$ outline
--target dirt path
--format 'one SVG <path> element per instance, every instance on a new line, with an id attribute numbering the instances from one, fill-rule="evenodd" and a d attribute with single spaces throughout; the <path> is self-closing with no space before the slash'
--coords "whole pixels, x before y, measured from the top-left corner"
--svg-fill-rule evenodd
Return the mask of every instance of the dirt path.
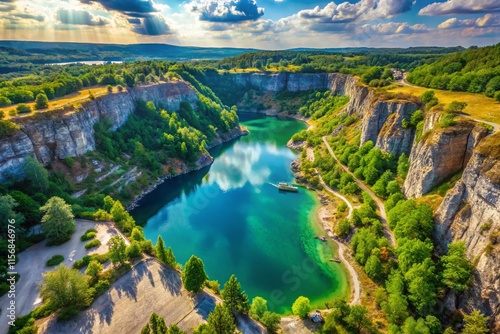
<path id="1" fill-rule="evenodd" d="M 396 245 L 395 239 L 392 232 L 389 228 L 387 224 L 387 217 L 384 204 L 382 200 L 374 194 L 372 190 L 361 181 L 351 172 L 348 170 L 347 166 L 343 165 L 337 157 L 329 144 L 327 140 L 327 136 L 323 136 L 322 138 L 328 150 L 331 155 L 340 165 L 344 170 L 344 171 L 348 173 L 353 177 L 355 181 L 362 190 L 366 191 L 375 202 L 378 208 L 379 213 L 379 217 L 382 223 L 384 231 L 383 231 L 385 236 L 393 247 L 397 246 Z"/>
<path id="2" fill-rule="evenodd" d="M 338 254 L 341 261 L 349 272 L 351 285 L 351 300 L 350 305 L 355 305 L 360 303 L 360 298 L 361 292 L 360 282 L 357 273 L 348 260 L 344 257 L 344 253 L 346 250 L 346 246 L 338 240 L 332 237 L 334 235 L 329 235 L 338 247 Z M 342 200 L 347 204 L 349 208 L 349 212 L 347 218 L 351 218 L 353 210 L 352 204 L 343 196 L 326 185 L 324 181 L 321 176 L 316 169 L 315 169 L 321 183 L 326 190 Z"/>

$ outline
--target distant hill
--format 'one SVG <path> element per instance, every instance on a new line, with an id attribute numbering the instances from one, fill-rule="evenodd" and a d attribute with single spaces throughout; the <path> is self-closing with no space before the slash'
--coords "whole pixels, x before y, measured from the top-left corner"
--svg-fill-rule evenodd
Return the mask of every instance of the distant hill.
<path id="1" fill-rule="evenodd" d="M 112 44 L 75 43 L 57 42 L 10 41 L 9 41 L 0 41 L 0 47 L 11 49 L 11 51 L 20 50 L 24 51 L 23 55 L 33 55 L 58 56 L 60 61 L 83 60 L 126 60 L 149 59 L 187 60 L 202 59 L 218 59 L 233 56 L 253 51 L 257 49 L 230 48 L 207 48 L 201 47 L 179 46 L 164 44 L 132 44 L 128 45 Z"/>

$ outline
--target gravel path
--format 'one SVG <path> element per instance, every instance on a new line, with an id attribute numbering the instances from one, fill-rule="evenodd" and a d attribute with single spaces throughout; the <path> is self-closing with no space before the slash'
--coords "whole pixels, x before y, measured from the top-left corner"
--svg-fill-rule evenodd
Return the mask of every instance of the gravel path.
<path id="1" fill-rule="evenodd" d="M 385 236 L 388 240 L 390 244 L 394 247 L 396 246 L 395 238 L 392 232 L 389 228 L 387 224 L 387 217 L 384 204 L 382 200 L 374 194 L 372 190 L 356 177 L 352 172 L 350 172 L 347 166 L 343 165 L 337 157 L 329 144 L 327 140 L 327 136 L 323 136 L 322 138 L 329 152 L 334 159 L 338 162 L 345 172 L 349 173 L 354 179 L 360 188 L 367 192 L 370 196 L 375 202 L 378 208 L 379 212 L 379 218 L 382 223 L 384 231 L 383 231 Z"/>
<path id="2" fill-rule="evenodd" d="M 84 255 L 97 253 L 101 254 L 107 252 L 108 248 L 106 244 L 111 236 L 117 234 L 121 235 L 114 225 L 109 223 L 97 223 L 92 221 L 76 219 L 76 230 L 71 239 L 62 245 L 49 247 L 45 245 L 46 241 L 43 241 L 33 246 L 18 254 L 19 261 L 16 265 L 16 271 L 20 274 L 20 278 L 16 284 L 16 315 L 21 316 L 27 314 L 40 304 L 41 301 L 37 287 L 44 273 L 55 268 L 46 266 L 46 261 L 56 254 L 63 255 L 65 259 L 62 263 L 71 268 L 75 260 L 80 260 Z M 88 250 L 84 248 L 85 242 L 80 241 L 80 237 L 88 228 L 95 228 L 98 232 L 96 238 L 101 241 L 101 246 Z M 2 310 L 2 314 L 6 314 L 6 308 L 10 300 L 6 294 L 0 298 L 0 307 Z M 0 333 L 7 333 L 8 324 L 8 320 L 4 315 L 0 319 Z"/>
<path id="3" fill-rule="evenodd" d="M 351 287 L 352 292 L 351 293 L 351 300 L 350 305 L 355 305 L 360 303 L 360 298 L 361 292 L 360 282 L 356 271 L 349 262 L 344 256 L 344 254 L 347 250 L 346 246 L 338 240 L 334 238 L 331 239 L 337 244 L 338 250 L 338 254 L 341 261 L 347 269 L 350 275 Z M 349 212 L 347 218 L 351 218 L 352 214 L 353 208 L 352 204 L 343 196 L 326 185 L 321 176 L 316 169 L 316 171 L 321 183 L 326 190 L 331 193 L 335 196 L 341 199 L 347 204 L 349 208 Z M 328 235 L 331 237 L 333 235 Z"/>

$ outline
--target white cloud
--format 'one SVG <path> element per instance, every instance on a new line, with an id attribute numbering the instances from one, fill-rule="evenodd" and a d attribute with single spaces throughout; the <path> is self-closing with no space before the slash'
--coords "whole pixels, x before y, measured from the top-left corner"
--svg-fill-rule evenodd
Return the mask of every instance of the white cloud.
<path id="1" fill-rule="evenodd" d="M 436 2 L 429 5 L 423 8 L 419 11 L 419 15 L 439 16 L 443 15 L 458 14 L 489 13 L 499 11 L 500 11 L 500 1 L 496 0 L 450 0 L 443 2 Z"/>

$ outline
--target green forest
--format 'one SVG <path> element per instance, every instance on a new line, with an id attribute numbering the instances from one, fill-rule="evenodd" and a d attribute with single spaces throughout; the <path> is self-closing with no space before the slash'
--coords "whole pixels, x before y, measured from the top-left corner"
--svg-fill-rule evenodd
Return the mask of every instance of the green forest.
<path id="1" fill-rule="evenodd" d="M 472 47 L 463 52 L 450 54 L 434 62 L 414 69 L 408 76 L 408 81 L 416 85 L 438 89 L 457 91 L 464 91 L 472 93 L 483 93 L 489 97 L 494 97 L 500 89 L 500 44 L 481 48 Z"/>

